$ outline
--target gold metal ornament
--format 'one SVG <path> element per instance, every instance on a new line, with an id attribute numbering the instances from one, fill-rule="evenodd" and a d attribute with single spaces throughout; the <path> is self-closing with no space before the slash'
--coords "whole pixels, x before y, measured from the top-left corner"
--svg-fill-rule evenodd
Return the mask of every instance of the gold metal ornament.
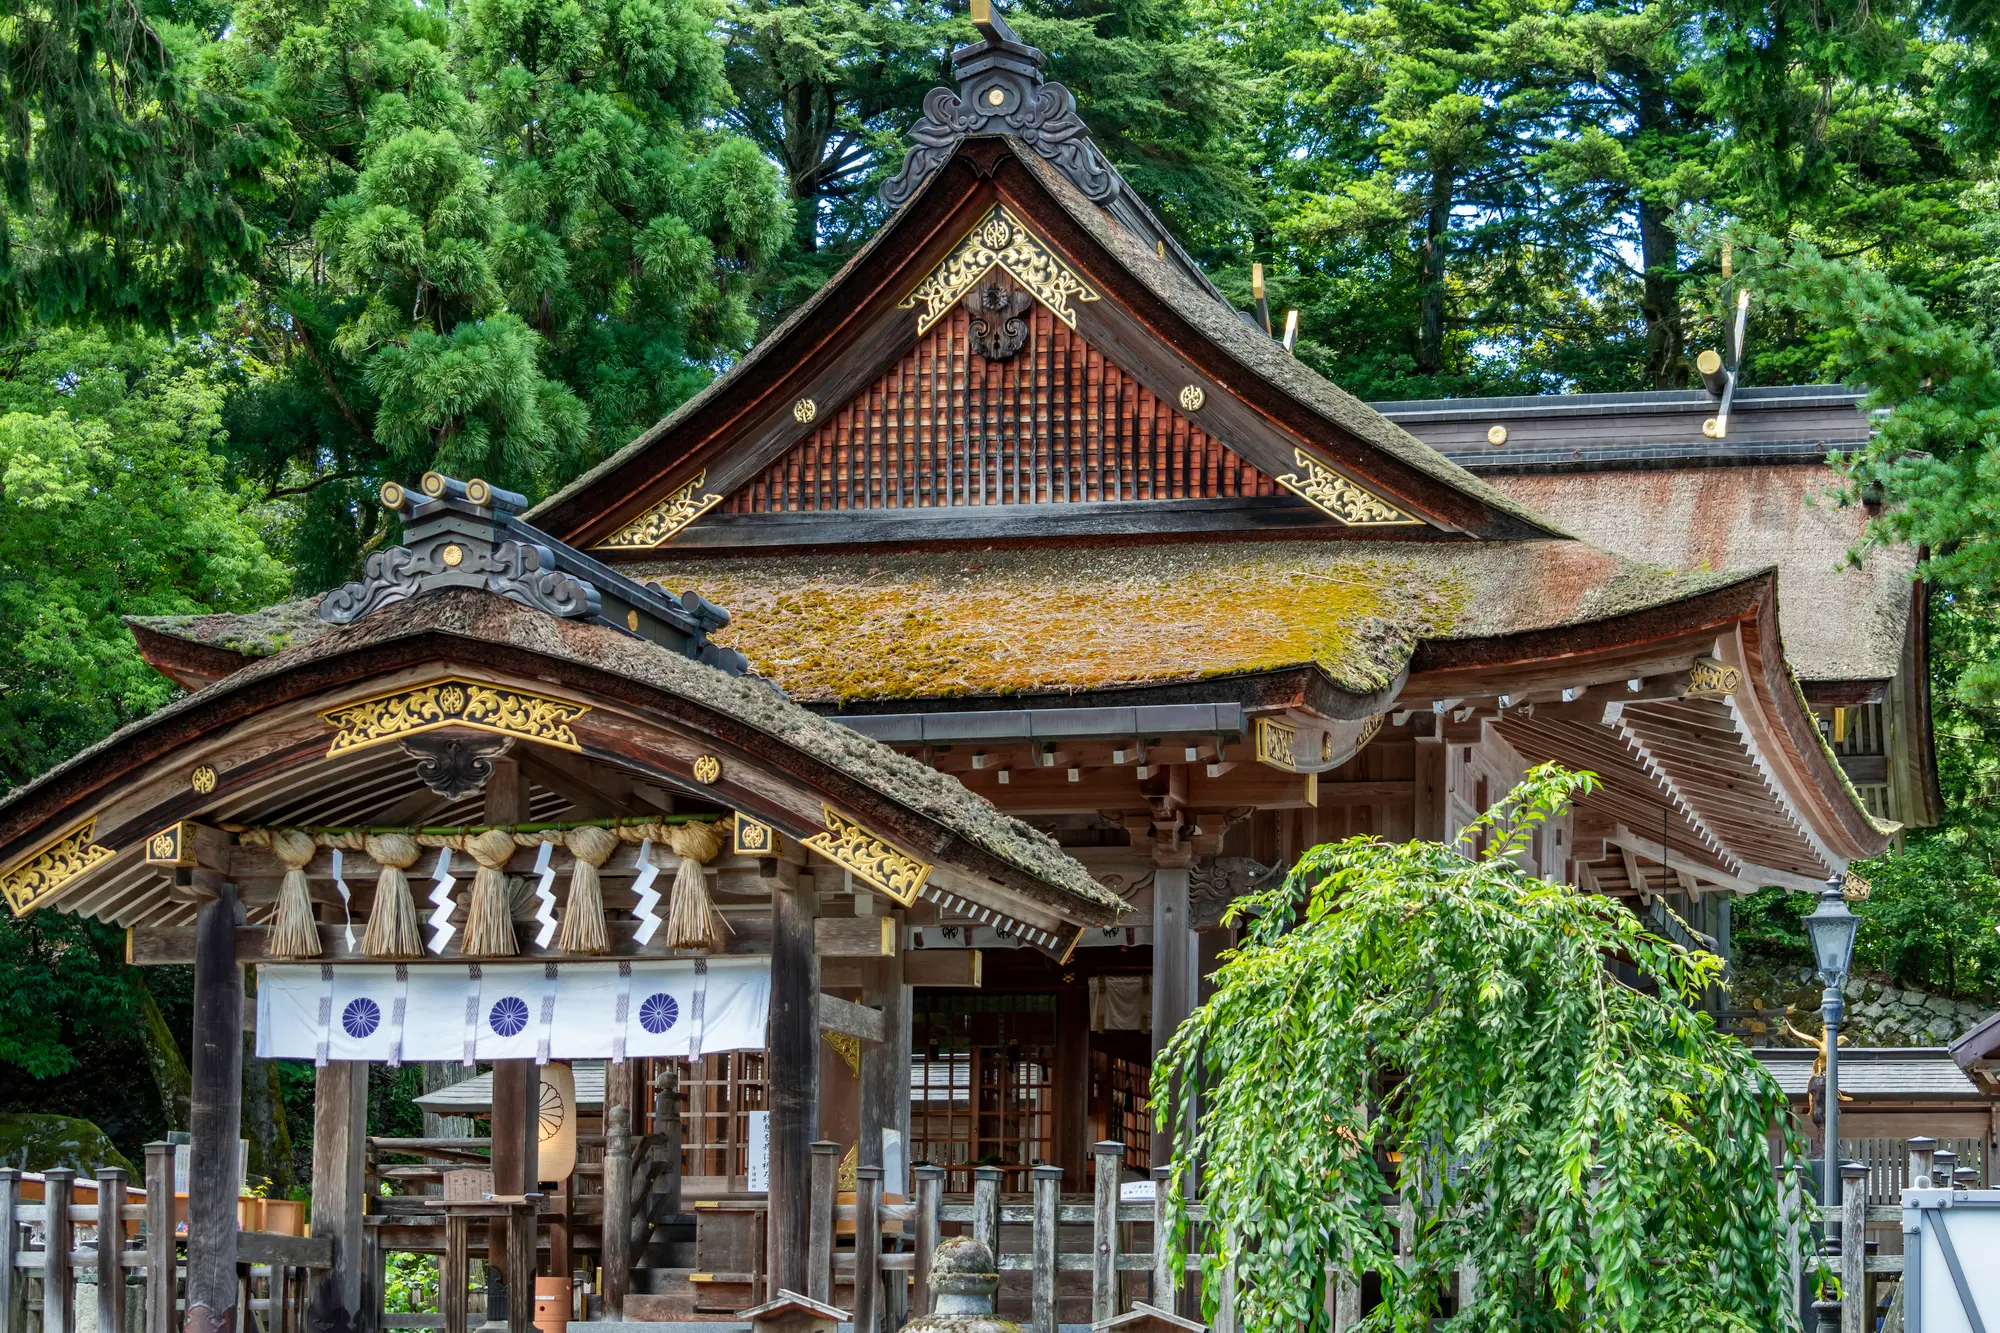
<path id="1" fill-rule="evenodd" d="M 988 104 L 996 107 L 1001 105 L 1005 99 L 1005 94 L 1000 88 L 992 88 L 987 95 Z"/>
<path id="2" fill-rule="evenodd" d="M 393 481 L 383 482 L 379 492 L 379 498 L 384 507 L 393 511 L 401 511 L 408 499 L 407 491 L 399 484 Z"/>
<path id="3" fill-rule="evenodd" d="M 33 910 L 72 880 L 115 854 L 114 850 L 92 842 L 95 820 L 93 815 L 0 873 L 0 893 L 15 916 L 22 916 Z"/>
<path id="4" fill-rule="evenodd" d="M 481 478 L 472 478 L 466 484 L 466 497 L 469 502 L 478 506 L 489 505 L 493 497 L 493 488 Z"/>
<path id="5" fill-rule="evenodd" d="M 706 478 L 705 470 L 598 544 L 593 549 L 645 549 L 662 545 L 684 528 L 723 501 L 722 494 L 702 493 Z"/>
<path id="6" fill-rule="evenodd" d="M 420 486 L 424 493 L 433 498 L 439 498 L 445 494 L 447 487 L 447 480 L 442 473 L 434 471 L 427 471 L 420 479 Z"/>
<path id="7" fill-rule="evenodd" d="M 777 854 L 780 844 L 780 834 L 771 826 L 739 812 L 734 817 L 733 847 L 737 854 L 757 856 L 771 856 Z"/>
<path id="8" fill-rule="evenodd" d="M 626 621 L 628 629 L 634 632 L 638 632 L 640 621 L 639 612 L 635 609 L 631 609 L 627 611 Z"/>
<path id="9" fill-rule="evenodd" d="M 1705 698 L 1724 697 L 1732 694 L 1741 686 L 1741 670 L 1711 657 L 1698 657 L 1693 666 L 1689 683 L 1681 692 L 1681 698 Z"/>
<path id="10" fill-rule="evenodd" d="M 1291 773 L 1298 770 L 1295 752 L 1297 728 L 1273 718 L 1261 717 L 1255 721 L 1256 761 Z"/>
<path id="11" fill-rule="evenodd" d="M 187 821 L 180 821 L 163 828 L 148 838 L 144 858 L 147 865 L 171 868 L 191 867 L 197 864 L 194 843 L 194 823 Z"/>
<path id="12" fill-rule="evenodd" d="M 697 757 L 692 766 L 692 774 L 696 780 L 706 785 L 712 784 L 719 780 L 722 770 L 721 761 L 714 755 L 702 755 Z"/>
<path id="13" fill-rule="evenodd" d="M 1423 526 L 1423 522 L 1318 461 L 1301 449 L 1295 449 L 1295 459 L 1302 473 L 1279 476 L 1276 480 L 1311 505 L 1346 525 L 1360 527 Z"/>
<path id="14" fill-rule="evenodd" d="M 815 400 L 809 397 L 799 398 L 792 410 L 792 414 L 797 422 L 801 424 L 809 424 L 816 419 L 817 407 Z"/>
<path id="15" fill-rule="evenodd" d="M 1074 302 L 1097 301 L 1100 297 L 1082 278 L 1019 221 L 1005 205 L 997 204 L 900 304 L 898 308 L 919 308 L 918 334 L 925 333 L 947 314 L 997 266 L 1002 269 L 1073 330 L 1077 324 Z"/>
<path id="16" fill-rule="evenodd" d="M 1486 438 L 1489 445 L 1495 447 L 1504 445 L 1509 437 L 1509 432 L 1505 426 L 1496 424 L 1490 427 L 1486 433 Z"/>
<path id="17" fill-rule="evenodd" d="M 1205 402 L 1205 394 L 1202 388 L 1198 385 L 1191 383 L 1183 387 L 1180 391 L 1178 400 L 1181 407 L 1185 410 L 1191 412 L 1200 410 Z"/>
<path id="18" fill-rule="evenodd" d="M 457 678 L 446 679 L 319 712 L 320 718 L 337 730 L 327 757 L 454 725 L 576 750 L 581 749 L 569 725 L 591 710 L 588 706 Z"/>
<path id="19" fill-rule="evenodd" d="M 443 562 L 447 567 L 454 568 L 461 564 L 464 558 L 464 550 L 456 544 L 448 544 L 442 549 L 441 556 Z"/>
<path id="20" fill-rule="evenodd" d="M 213 794 L 219 781 L 217 770 L 210 765 L 204 764 L 196 767 L 190 774 L 190 786 L 195 793 L 201 795 Z"/>
<path id="21" fill-rule="evenodd" d="M 830 808 L 822 806 L 826 829 L 805 839 L 803 844 L 852 873 L 854 877 L 883 893 L 904 907 L 913 905 L 934 867 L 912 856 Z"/>

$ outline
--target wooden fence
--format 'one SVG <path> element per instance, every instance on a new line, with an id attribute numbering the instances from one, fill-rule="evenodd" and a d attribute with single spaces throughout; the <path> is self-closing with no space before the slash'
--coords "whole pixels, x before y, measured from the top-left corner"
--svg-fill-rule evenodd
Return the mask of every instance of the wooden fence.
<path id="1" fill-rule="evenodd" d="M 73 1170 L 53 1169 L 41 1174 L 42 1201 L 28 1199 L 22 1186 L 34 1183 L 18 1170 L 0 1167 L 0 1333 L 81 1333 L 109 1333 L 179 1333 L 183 1276 L 171 1144 L 147 1144 L 144 1190 L 130 1188 L 123 1169 L 105 1168 L 80 1181 Z M 248 1331 L 250 1310 L 262 1315 L 268 1333 L 304 1333 L 309 1272 L 331 1266 L 331 1241 L 247 1231 L 238 1233 L 239 1309 L 236 1327 Z M 76 1198 L 81 1191 L 94 1191 L 94 1203 Z"/>

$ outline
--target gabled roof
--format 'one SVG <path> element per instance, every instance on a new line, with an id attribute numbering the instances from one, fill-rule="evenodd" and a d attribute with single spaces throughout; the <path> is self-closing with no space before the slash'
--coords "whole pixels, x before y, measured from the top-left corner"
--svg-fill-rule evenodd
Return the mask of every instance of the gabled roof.
<path id="1" fill-rule="evenodd" d="M 576 545 L 594 546 L 677 495 L 683 510 L 711 508 L 810 435 L 816 422 L 862 392 L 919 338 L 922 312 L 906 308 L 912 293 L 1000 206 L 1100 299 L 1081 299 L 1071 312 L 1076 332 L 1163 398 L 1193 392 L 1204 428 L 1269 474 L 1308 473 L 1296 452 L 1424 521 L 1424 531 L 1502 539 L 1552 535 L 1553 525 L 1450 462 L 1307 368 L 1189 274 L 1184 263 L 1090 200 L 1069 178 L 1017 136 L 958 140 L 910 198 L 831 281 L 732 368 L 674 413 L 531 512 L 533 521 Z M 1335 535 L 1342 527 L 1287 493 L 1281 502 Z M 937 529 L 929 539 L 950 540 L 957 534 Z M 690 532 L 717 521 L 695 517 Z"/>

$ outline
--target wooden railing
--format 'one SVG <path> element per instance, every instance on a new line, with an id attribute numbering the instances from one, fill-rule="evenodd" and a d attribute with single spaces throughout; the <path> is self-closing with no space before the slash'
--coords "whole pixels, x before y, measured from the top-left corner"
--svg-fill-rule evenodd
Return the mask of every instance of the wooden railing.
<path id="1" fill-rule="evenodd" d="M 172 1145 L 147 1144 L 144 1191 L 130 1189 L 123 1169 L 105 1168 L 80 1181 L 72 1169 L 52 1169 L 41 1174 L 42 1201 L 25 1198 L 23 1172 L 0 1168 L 0 1322 L 35 1333 L 35 1315 L 39 1314 L 39 1333 L 75 1333 L 77 1304 L 94 1285 L 97 1333 L 178 1333 L 182 1267 L 176 1230 Z M 331 1241 L 254 1232 L 237 1233 L 240 1300 L 263 1315 L 271 1333 L 301 1333 L 310 1271 L 331 1267 Z M 74 1195 L 94 1186 L 95 1202 L 80 1202 Z M 30 1318 L 16 1326 L 16 1310 L 25 1310 Z M 237 1328 L 248 1327 L 239 1313 Z"/>

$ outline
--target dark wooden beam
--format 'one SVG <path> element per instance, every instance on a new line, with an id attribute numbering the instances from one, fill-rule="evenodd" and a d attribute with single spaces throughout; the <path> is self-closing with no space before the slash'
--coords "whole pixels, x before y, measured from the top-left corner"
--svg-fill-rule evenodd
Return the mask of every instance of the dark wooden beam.
<path id="1" fill-rule="evenodd" d="M 805 1291 L 809 1240 L 811 1145 L 817 1136 L 820 971 L 813 943 L 817 893 L 789 873 L 774 881 L 772 967 L 765 1094 L 769 1111 L 769 1166 L 770 1270 L 775 1288 Z"/>
<path id="2" fill-rule="evenodd" d="M 900 1135 L 902 1172 L 892 1184 L 897 1193 L 908 1195 L 908 1166 L 910 1158 L 910 1117 L 909 1076 L 912 1041 L 912 994 L 905 975 L 906 954 L 860 962 L 862 1001 L 880 1012 L 886 1040 L 862 1049 L 858 1163 L 864 1167 L 885 1167 L 884 1131 Z M 899 916 L 881 917 L 892 931 L 900 926 Z"/>
<path id="3" fill-rule="evenodd" d="M 238 1297 L 237 1256 L 237 1200 L 240 1187 L 239 1153 L 243 1019 L 243 972 L 234 955 L 234 934 L 240 909 L 232 886 L 224 884 L 219 896 L 200 907 L 196 928 L 190 1118 L 191 1136 L 185 1333 L 235 1333 Z"/>

